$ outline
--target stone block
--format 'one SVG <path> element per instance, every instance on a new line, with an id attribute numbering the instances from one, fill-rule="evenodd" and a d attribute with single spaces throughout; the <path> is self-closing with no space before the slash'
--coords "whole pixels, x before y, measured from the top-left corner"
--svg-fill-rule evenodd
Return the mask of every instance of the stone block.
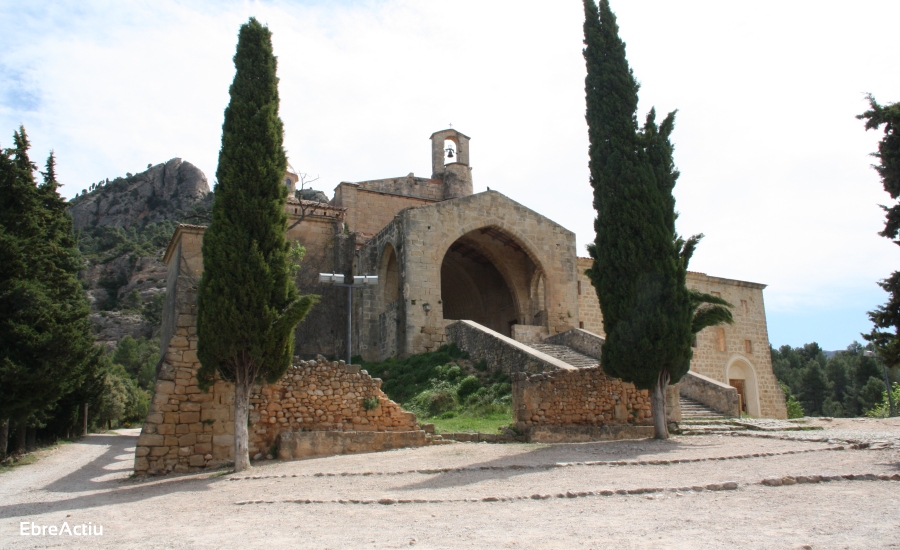
<path id="1" fill-rule="evenodd" d="M 199 454 L 189 456 L 189 465 L 193 467 L 200 467 L 205 466 L 206 462 L 204 455 Z"/>
<path id="2" fill-rule="evenodd" d="M 213 446 L 223 446 L 232 447 L 234 444 L 234 439 L 233 435 L 229 434 L 223 434 L 219 435 L 213 435 Z"/>
<path id="3" fill-rule="evenodd" d="M 211 452 L 212 448 L 211 443 L 198 443 L 194 445 L 194 453 L 201 454 L 206 454 Z"/>
<path id="4" fill-rule="evenodd" d="M 180 412 L 180 422 L 187 424 L 201 421 L 200 420 L 200 412 Z"/>
<path id="5" fill-rule="evenodd" d="M 175 433 L 175 426 L 172 424 L 161 424 L 157 426 L 157 433 L 161 435 L 171 435 Z"/>
<path id="6" fill-rule="evenodd" d="M 143 457 L 147 456 L 150 452 L 150 451 L 149 447 L 137 447 L 135 451 L 135 456 L 138 457 Z"/>
<path id="7" fill-rule="evenodd" d="M 134 470 L 137 472 L 146 472 L 149 468 L 149 461 L 145 458 L 136 458 L 134 464 Z"/>
<path id="8" fill-rule="evenodd" d="M 164 445 L 164 436 L 156 434 L 143 434 L 138 438 L 137 446 L 152 447 L 160 446 Z"/>
<path id="9" fill-rule="evenodd" d="M 178 438 L 178 446 L 184 446 L 195 445 L 197 438 L 197 433 L 188 433 L 183 435 Z"/>
<path id="10" fill-rule="evenodd" d="M 154 447 L 150 449 L 150 456 L 155 457 L 159 457 L 167 455 L 169 451 L 169 447 Z"/>

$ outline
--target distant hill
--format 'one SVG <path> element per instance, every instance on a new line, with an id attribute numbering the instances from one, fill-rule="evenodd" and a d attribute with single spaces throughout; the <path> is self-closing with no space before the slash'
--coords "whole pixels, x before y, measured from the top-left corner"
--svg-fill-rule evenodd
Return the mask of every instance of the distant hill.
<path id="1" fill-rule="evenodd" d="M 91 317 L 98 341 L 112 348 L 126 333 L 134 337 L 151 337 L 159 325 L 159 316 L 165 292 L 166 267 L 160 260 L 178 222 L 203 223 L 203 214 L 208 213 L 213 199 L 206 176 L 196 167 L 178 157 L 151 167 L 143 172 L 90 185 L 84 192 L 69 202 L 80 249 L 86 260 L 86 268 L 80 275 L 92 306 Z"/>

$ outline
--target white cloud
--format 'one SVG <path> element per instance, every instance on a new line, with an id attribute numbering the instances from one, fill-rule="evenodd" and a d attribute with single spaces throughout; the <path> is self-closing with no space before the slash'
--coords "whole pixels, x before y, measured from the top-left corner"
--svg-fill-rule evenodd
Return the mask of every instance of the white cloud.
<path id="1" fill-rule="evenodd" d="M 116 2 L 25 3 L 0 0 L 0 99 L 0 144 L 8 144 L 13 129 L 23 122 L 32 138 L 37 162 L 52 147 L 58 154 L 60 175 L 70 196 L 93 182 L 178 156 L 195 163 L 213 180 L 238 26 L 253 14 L 274 32 L 287 149 L 294 167 L 322 176 L 319 182 L 328 192 L 339 182 L 430 172 L 428 135 L 450 124 L 471 136 L 476 191 L 489 186 L 573 229 L 581 246 L 593 238 L 584 113 L 581 2 L 454 1 L 316 2 L 182 2 L 159 0 L 150 5 Z M 681 232 L 706 234 L 691 268 L 716 275 L 768 283 L 767 300 L 770 315 L 809 310 L 828 323 L 846 322 L 827 313 L 848 307 L 870 308 L 881 300 L 874 283 L 900 264 L 896 247 L 876 234 L 884 218 L 877 204 L 888 200 L 869 164 L 879 136 L 853 117 L 867 108 L 862 93 L 871 91 L 883 102 L 900 100 L 900 74 L 891 70 L 899 52 L 891 25 L 900 15 L 900 4 L 891 1 L 733 3 L 648 0 L 613 3 L 636 77 L 642 82 L 640 119 L 652 104 L 661 112 L 679 108 L 674 141 L 682 177 L 676 189 Z M 847 342 L 866 326 L 847 327 Z"/>

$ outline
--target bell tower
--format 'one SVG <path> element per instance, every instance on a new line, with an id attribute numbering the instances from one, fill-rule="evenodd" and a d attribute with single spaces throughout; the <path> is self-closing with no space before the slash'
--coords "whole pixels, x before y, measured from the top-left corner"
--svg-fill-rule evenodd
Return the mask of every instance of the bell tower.
<path id="1" fill-rule="evenodd" d="M 471 168 L 469 164 L 469 137 L 453 129 L 447 129 L 431 134 L 432 148 L 432 164 L 433 168 L 432 179 L 444 181 L 444 200 L 471 195 L 473 191 Z"/>

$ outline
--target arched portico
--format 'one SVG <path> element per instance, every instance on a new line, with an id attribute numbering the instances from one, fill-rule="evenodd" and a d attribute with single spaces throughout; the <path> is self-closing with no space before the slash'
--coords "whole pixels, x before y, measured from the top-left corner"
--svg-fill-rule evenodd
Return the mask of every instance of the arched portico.
<path id="1" fill-rule="evenodd" d="M 727 362 L 725 370 L 727 383 L 733 387 L 737 388 L 742 397 L 744 405 L 744 411 L 752 416 L 757 417 L 761 416 L 758 382 L 756 370 L 747 358 L 740 355 L 735 355 Z"/>
<path id="2" fill-rule="evenodd" d="M 532 292 L 534 275 L 541 271 L 518 240 L 495 226 L 486 226 L 466 233 L 451 244 L 442 258 L 440 275 L 442 315 L 445 320 L 467 319 L 477 322 L 507 336 L 511 336 L 513 324 L 531 324 L 535 316 L 530 312 L 543 309 L 545 305 L 533 303 L 539 298 Z"/>

